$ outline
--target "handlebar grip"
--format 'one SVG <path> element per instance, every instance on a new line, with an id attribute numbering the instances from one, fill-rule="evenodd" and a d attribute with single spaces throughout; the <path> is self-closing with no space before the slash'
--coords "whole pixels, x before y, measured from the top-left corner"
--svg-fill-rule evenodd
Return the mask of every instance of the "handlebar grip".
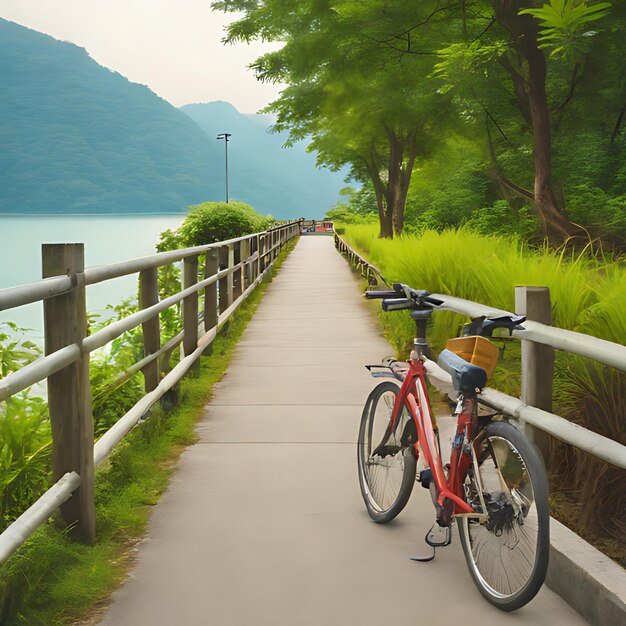
<path id="1" fill-rule="evenodd" d="M 382 302 L 382 309 L 387 312 L 388 311 L 394 311 L 398 310 L 411 309 L 415 307 L 415 303 L 412 299 L 402 298 L 394 298 L 392 299 L 384 299 Z"/>
<path id="2" fill-rule="evenodd" d="M 388 291 L 366 291 L 365 294 L 366 299 L 389 298 L 395 298 L 402 297 L 403 294 L 392 290 Z"/>

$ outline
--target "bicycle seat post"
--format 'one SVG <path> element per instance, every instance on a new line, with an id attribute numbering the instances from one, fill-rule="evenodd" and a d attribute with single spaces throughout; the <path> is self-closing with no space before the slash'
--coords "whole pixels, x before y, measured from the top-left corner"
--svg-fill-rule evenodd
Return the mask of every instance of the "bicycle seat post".
<path id="1" fill-rule="evenodd" d="M 432 313 L 432 309 L 419 309 L 417 310 L 413 310 L 410 314 L 416 325 L 416 335 L 414 339 L 414 350 L 419 358 L 424 355 L 428 347 L 426 336 L 426 332 L 427 322 Z"/>

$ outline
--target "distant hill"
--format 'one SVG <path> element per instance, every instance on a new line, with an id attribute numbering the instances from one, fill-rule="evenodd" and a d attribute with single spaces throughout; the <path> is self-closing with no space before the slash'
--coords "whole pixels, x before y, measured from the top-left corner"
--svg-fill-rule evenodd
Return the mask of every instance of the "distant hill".
<path id="1" fill-rule="evenodd" d="M 224 199 L 224 146 L 214 138 L 219 131 L 233 133 L 229 145 L 231 197 L 251 203 L 260 213 L 271 213 L 276 217 L 320 217 L 338 198 L 338 190 L 344 186 L 341 175 L 315 169 L 314 156 L 306 153 L 302 145 L 283 151 L 284 137 L 269 134 L 266 130 L 272 120 L 266 116 L 243 116 L 227 103 L 188 105 L 180 111 L 145 87 L 97 64 L 83 49 L 0 18 L 0 213 L 131 213 L 184 211 L 189 204 Z"/>
<path id="2" fill-rule="evenodd" d="M 219 177 L 223 158 L 216 143 L 208 139 L 188 117 L 142 85 L 135 84 L 96 63 L 83 49 L 10 22 L 0 19 L 0 212 L 28 213 L 157 212 L 183 211 L 187 205 L 223 196 Z"/>
<path id="3" fill-rule="evenodd" d="M 306 152 L 306 145 L 302 142 L 291 148 L 282 148 L 287 138 L 287 133 L 274 134 L 269 132 L 273 119 L 266 115 L 241 115 L 230 103 L 218 101 L 209 103 L 185 105 L 180 109 L 188 115 L 205 131 L 208 137 L 214 140 L 218 133 L 228 132 L 232 134 L 229 143 L 229 188 L 232 198 L 247 202 L 278 217 L 285 210 L 289 216 L 302 216 L 319 217 L 339 199 L 339 190 L 345 186 L 344 175 L 316 168 L 314 154 Z"/>

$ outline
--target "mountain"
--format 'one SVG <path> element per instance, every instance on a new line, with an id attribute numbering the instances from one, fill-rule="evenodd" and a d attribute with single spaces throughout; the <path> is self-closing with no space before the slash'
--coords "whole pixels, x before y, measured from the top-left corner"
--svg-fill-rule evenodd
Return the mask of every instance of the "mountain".
<path id="1" fill-rule="evenodd" d="M 24 213 L 171 212 L 185 209 L 190 204 L 222 197 L 221 170 L 223 157 L 216 142 L 210 141 L 187 116 L 142 85 L 132 83 L 119 74 L 100 66 L 81 48 L 4 20 L 0 20 L 0 212 Z"/>
<path id="2" fill-rule="evenodd" d="M 228 102 L 217 101 L 209 103 L 184 105 L 181 109 L 214 141 L 218 133 L 231 133 L 228 146 L 229 166 L 229 191 L 232 198 L 250 203 L 257 209 L 278 216 L 283 212 L 291 216 L 322 217 L 325 211 L 338 201 L 340 188 L 345 187 L 344 174 L 316 168 L 315 155 L 307 152 L 305 143 L 301 142 L 290 148 L 283 148 L 288 136 L 285 132 L 274 134 L 268 131 L 274 121 L 269 115 L 242 115 Z M 222 140 L 219 145 L 224 149 Z"/>
<path id="3" fill-rule="evenodd" d="M 187 205 L 224 198 L 224 144 L 215 140 L 217 132 L 233 133 L 229 145 L 230 197 L 248 202 L 260 213 L 272 213 L 276 218 L 319 217 L 339 199 L 338 192 L 344 185 L 342 175 L 316 169 L 314 156 L 306 153 L 303 146 L 281 149 L 286 137 L 267 133 L 271 117 L 242 115 L 226 102 L 192 105 L 177 109 L 151 91 L 98 64 L 83 49 L 0 18 L 0 213 L 168 213 L 186 210 Z"/>

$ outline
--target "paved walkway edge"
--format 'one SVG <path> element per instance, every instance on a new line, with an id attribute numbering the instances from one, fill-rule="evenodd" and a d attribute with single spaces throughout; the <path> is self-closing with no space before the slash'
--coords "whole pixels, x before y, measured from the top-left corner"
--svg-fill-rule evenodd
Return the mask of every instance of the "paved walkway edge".
<path id="1" fill-rule="evenodd" d="M 610 624 L 626 624 L 626 571 L 616 563 L 568 528 L 555 519 L 551 518 L 551 539 L 550 562 L 546 580 L 546 584 L 594 626 L 606 626 Z"/>

